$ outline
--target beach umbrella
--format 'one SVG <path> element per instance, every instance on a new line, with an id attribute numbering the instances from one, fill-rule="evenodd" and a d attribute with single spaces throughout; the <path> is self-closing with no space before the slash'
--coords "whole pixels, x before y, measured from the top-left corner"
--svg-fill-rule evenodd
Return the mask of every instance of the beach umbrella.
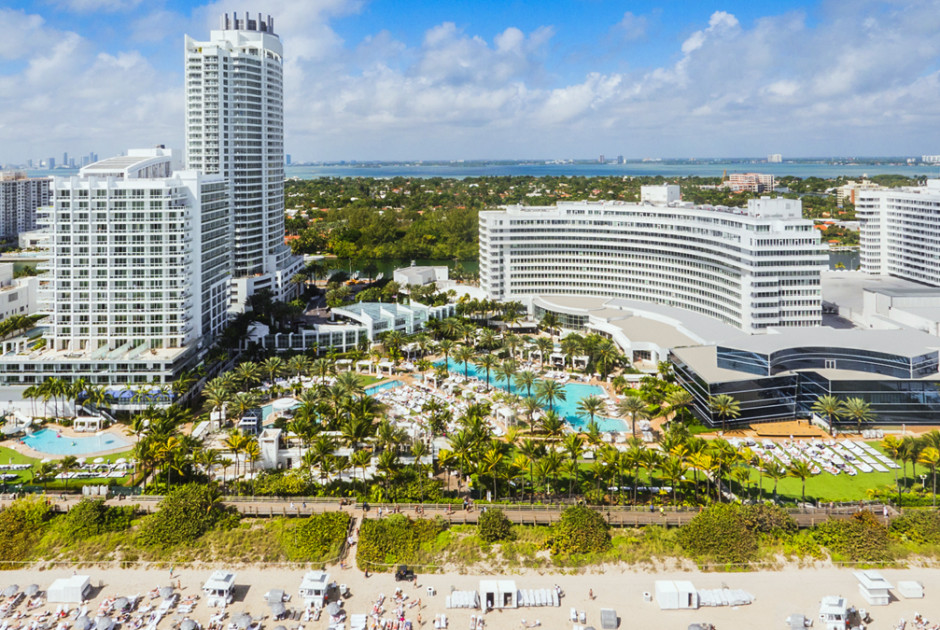
<path id="1" fill-rule="evenodd" d="M 93 463 L 99 464 L 104 462 L 104 458 L 102 457 L 96 457 L 93 461 Z"/>
<path id="2" fill-rule="evenodd" d="M 274 616 L 278 617 L 284 613 L 286 609 L 283 603 L 279 602 L 275 602 L 270 604 L 271 611 Z"/>
<path id="3" fill-rule="evenodd" d="M 117 610 L 122 611 L 128 606 L 128 599 L 125 597 L 119 597 L 114 601 L 114 606 Z"/>
<path id="4" fill-rule="evenodd" d="M 168 599 L 173 596 L 174 590 L 172 586 L 165 586 L 159 588 L 159 594 L 162 599 Z"/>
<path id="5" fill-rule="evenodd" d="M 4 589 L 1 594 L 5 597 L 12 597 L 18 592 L 19 588 L 17 584 L 12 584 Z"/>
<path id="6" fill-rule="evenodd" d="M 109 630 L 113 627 L 113 622 L 111 618 L 107 616 L 101 616 L 96 618 L 95 625 L 96 623 L 96 630 Z"/>
<path id="7" fill-rule="evenodd" d="M 272 589 L 265 594 L 265 601 L 270 604 L 276 603 L 283 602 L 285 593 L 282 589 Z"/>
<path id="8" fill-rule="evenodd" d="M 92 624 L 91 620 L 87 615 L 82 615 L 76 619 L 73 625 L 73 630 L 89 630 Z"/>
<path id="9" fill-rule="evenodd" d="M 234 617 L 233 621 L 239 630 L 244 630 L 250 626 L 252 622 L 252 619 L 250 615 L 246 613 L 242 613 Z"/>
<path id="10" fill-rule="evenodd" d="M 342 610 L 340 604 L 337 602 L 331 602 L 327 607 L 327 611 L 330 616 L 338 616 Z"/>
<path id="11" fill-rule="evenodd" d="M 115 462 L 115 463 L 120 464 L 126 463 L 127 461 L 127 459 L 122 457 L 123 458 L 118 458 Z"/>
<path id="12" fill-rule="evenodd" d="M 191 619 L 184 619 L 180 625 L 180 630 L 195 630 L 197 626 L 196 622 Z"/>
<path id="13" fill-rule="evenodd" d="M 25 594 L 30 597 L 34 596 L 38 593 L 39 589 L 38 585 L 34 584 L 29 584 L 24 590 Z"/>
<path id="14" fill-rule="evenodd" d="M 279 626 L 275 626 L 274 630 L 286 630 L 286 627 L 282 625 L 277 625 Z"/>

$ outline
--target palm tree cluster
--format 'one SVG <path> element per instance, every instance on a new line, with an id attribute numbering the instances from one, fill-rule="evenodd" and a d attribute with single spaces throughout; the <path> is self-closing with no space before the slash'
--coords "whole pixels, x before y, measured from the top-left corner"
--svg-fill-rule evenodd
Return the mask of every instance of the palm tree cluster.
<path id="1" fill-rule="evenodd" d="M 862 424 L 874 421 L 875 415 L 871 408 L 871 404 L 859 397 L 854 397 L 843 400 L 832 394 L 827 394 L 818 398 L 813 404 L 811 409 L 815 413 L 827 418 L 831 434 L 835 435 L 835 426 L 839 421 L 847 420 L 855 423 L 857 432 L 861 434 Z"/>
<path id="2" fill-rule="evenodd" d="M 889 434 L 882 440 L 881 445 L 890 457 L 901 462 L 903 482 L 898 476 L 898 470 L 894 468 L 898 497 L 898 506 L 902 504 L 902 485 L 910 490 L 912 480 L 907 477 L 907 465 L 911 464 L 913 472 L 915 464 L 921 464 L 929 470 L 932 482 L 933 505 L 936 507 L 937 469 L 940 464 L 940 431 L 933 430 L 918 437 L 907 435 L 902 438 Z"/>

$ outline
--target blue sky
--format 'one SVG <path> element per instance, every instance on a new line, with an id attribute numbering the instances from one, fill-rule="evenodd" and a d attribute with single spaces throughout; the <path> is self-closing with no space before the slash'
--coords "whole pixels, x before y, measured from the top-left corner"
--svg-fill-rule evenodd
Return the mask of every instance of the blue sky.
<path id="1" fill-rule="evenodd" d="M 0 7 L 5 36 L 0 42 L 0 163 L 94 150 L 103 156 L 160 142 L 181 148 L 183 140 L 182 63 L 183 33 L 203 39 L 224 11 L 272 13 L 286 50 L 286 145 L 295 160 L 388 159 L 561 158 L 622 154 L 631 158 L 789 155 L 916 155 L 939 152 L 940 82 L 940 2 L 936 0 L 703 1 L 669 2 L 586 0 L 416 2 L 412 0 L 218 0 L 209 4 L 168 0 L 9 0 Z"/>

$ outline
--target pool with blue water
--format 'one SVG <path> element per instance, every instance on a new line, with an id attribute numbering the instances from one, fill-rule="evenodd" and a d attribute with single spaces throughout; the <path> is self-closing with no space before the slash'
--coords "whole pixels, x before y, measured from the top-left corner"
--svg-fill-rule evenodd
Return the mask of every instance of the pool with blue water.
<path id="1" fill-rule="evenodd" d="M 602 387 L 581 383 L 565 383 L 563 387 L 565 394 L 565 401 L 555 401 L 555 410 L 576 430 L 581 431 L 585 429 L 589 422 L 589 418 L 579 415 L 578 410 L 578 403 L 583 399 L 593 395 L 598 396 L 604 393 Z M 449 373 L 475 377 L 485 381 L 486 377 L 485 370 L 480 370 L 472 363 L 466 364 L 448 358 L 448 369 Z M 606 432 L 630 430 L 628 424 L 622 419 L 597 416 L 594 419 L 600 431 Z M 520 392 L 514 384 L 511 388 L 505 380 L 496 378 L 491 370 L 490 377 L 490 385 L 525 396 L 525 392 Z M 547 405 L 542 406 L 547 409 Z"/>
<path id="2" fill-rule="evenodd" d="M 87 437 L 68 437 L 50 429 L 42 429 L 22 438 L 23 442 L 30 448 L 40 452 L 56 455 L 85 455 L 108 451 L 112 451 L 129 448 L 131 443 L 112 433 L 107 432 Z"/>

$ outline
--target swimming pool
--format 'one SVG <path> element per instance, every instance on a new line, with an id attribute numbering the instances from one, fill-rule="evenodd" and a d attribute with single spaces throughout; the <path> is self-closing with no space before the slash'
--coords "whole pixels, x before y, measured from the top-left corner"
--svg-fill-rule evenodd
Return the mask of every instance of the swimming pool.
<path id="1" fill-rule="evenodd" d="M 57 455 L 84 455 L 129 448 L 131 443 L 112 433 L 107 432 L 87 437 L 73 437 L 61 436 L 53 429 L 42 429 L 24 437 L 22 441 L 29 447 L 40 452 Z"/>
<path id="2" fill-rule="evenodd" d="M 555 410 L 575 429 L 579 431 L 586 429 L 589 419 L 578 414 L 578 404 L 582 399 L 593 395 L 600 396 L 605 392 L 599 386 L 581 383 L 565 383 L 563 387 L 567 399 L 555 402 Z M 601 432 L 630 431 L 628 423 L 621 419 L 596 416 L 595 420 Z M 478 371 L 474 363 L 469 363 L 466 367 L 466 376 L 475 377 L 485 381 L 486 377 L 485 370 Z M 464 375 L 465 364 L 448 359 L 448 371 L 454 374 Z M 490 375 L 490 384 L 505 390 L 509 389 L 505 380 L 497 379 L 491 370 Z M 526 395 L 513 385 L 512 392 L 517 394 Z M 542 406 L 547 409 L 547 405 Z"/>
<path id="3" fill-rule="evenodd" d="M 403 385 L 402 381 L 393 380 L 381 384 L 368 387 L 364 390 L 367 395 L 373 395 L 386 390 L 394 389 Z"/>

